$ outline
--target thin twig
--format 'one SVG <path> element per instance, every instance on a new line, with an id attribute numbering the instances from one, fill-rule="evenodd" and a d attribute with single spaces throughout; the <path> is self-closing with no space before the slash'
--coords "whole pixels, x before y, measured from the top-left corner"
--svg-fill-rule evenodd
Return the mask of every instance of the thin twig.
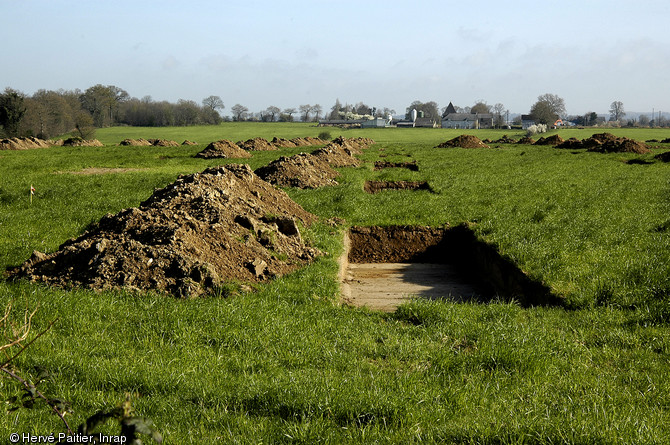
<path id="1" fill-rule="evenodd" d="M 12 331 L 13 338 L 7 338 L 8 343 L 0 346 L 0 351 L 10 348 L 19 344 L 25 340 L 28 336 L 31 330 L 31 325 L 33 317 L 37 311 L 37 308 L 28 316 L 27 310 L 24 316 L 24 323 L 20 329 L 16 329 L 10 324 Z M 5 323 L 9 315 L 9 311 L 11 310 L 11 305 L 8 305 L 8 310 L 5 315 L 0 321 L 0 323 Z"/>
<path id="2" fill-rule="evenodd" d="M 46 329 L 38 334 L 25 345 L 23 345 L 19 351 L 13 356 L 3 363 L 0 368 L 4 369 L 9 363 L 15 359 L 34 342 L 48 331 L 58 319 L 57 318 L 50 322 Z"/>
<path id="3" fill-rule="evenodd" d="M 34 391 L 35 394 L 44 400 L 59 417 L 65 425 L 67 429 L 69 434 L 72 436 L 73 432 L 64 416 L 57 407 L 55 403 L 54 403 L 40 392 L 35 386 L 31 384 L 3 366 L 0 369 L 1 370 L 9 375 L 9 376 L 23 384 L 26 389 L 32 392 Z"/>

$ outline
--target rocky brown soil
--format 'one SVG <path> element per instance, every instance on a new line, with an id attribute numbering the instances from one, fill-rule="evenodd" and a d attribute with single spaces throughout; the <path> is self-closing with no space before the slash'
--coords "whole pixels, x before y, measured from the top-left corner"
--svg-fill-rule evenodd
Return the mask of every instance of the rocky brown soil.
<path id="1" fill-rule="evenodd" d="M 195 155 L 195 157 L 208 159 L 213 158 L 250 158 L 252 155 L 231 141 L 227 140 L 220 140 L 211 143 L 203 150 Z"/>
<path id="2" fill-rule="evenodd" d="M 300 153 L 290 157 L 281 157 L 268 165 L 260 168 L 255 171 L 258 176 L 275 185 L 282 187 L 294 187 L 303 189 L 310 188 L 315 188 L 333 185 L 337 185 L 335 178 L 340 174 L 328 165 L 329 164 L 323 160 L 310 154 L 304 153 Z"/>
<path id="3" fill-rule="evenodd" d="M 21 150 L 39 148 L 47 148 L 53 145 L 49 142 L 38 138 L 32 137 L 26 137 L 24 138 L 14 138 L 0 139 L 0 150 Z"/>
<path id="4" fill-rule="evenodd" d="M 108 214 L 82 235 L 63 243 L 56 252 L 48 254 L 35 252 L 29 260 L 9 273 L 11 277 L 21 277 L 62 287 L 81 286 L 99 290 L 116 289 L 151 290 L 183 297 L 197 296 L 212 291 L 227 281 L 256 282 L 293 271 L 314 259 L 320 252 L 304 243 L 299 228 L 311 224 L 316 218 L 293 201 L 282 191 L 261 179 L 246 165 L 233 164 L 222 167 L 210 168 L 200 173 L 181 177 L 171 185 L 157 191 L 137 208 L 125 209 L 115 215 Z"/>
<path id="5" fill-rule="evenodd" d="M 599 133 L 593 135 L 589 138 L 579 141 L 573 138 L 557 145 L 557 148 L 578 149 L 586 149 L 590 151 L 605 153 L 616 152 L 625 152 L 642 154 L 651 153 L 646 143 L 623 137 L 618 137 L 609 133 Z"/>
<path id="6" fill-rule="evenodd" d="M 335 178 L 340 175 L 334 168 L 359 165 L 360 161 L 353 156 L 375 141 L 360 138 L 352 139 L 337 138 L 325 147 L 316 150 L 309 154 L 302 153 L 289 157 L 282 157 L 255 171 L 260 177 L 271 183 L 281 187 L 314 188 L 325 186 L 337 185 Z"/>
<path id="7" fill-rule="evenodd" d="M 430 191 L 432 190 L 427 182 L 423 181 L 366 181 L 364 185 L 364 189 L 367 193 L 374 194 L 384 190 L 409 190 L 413 191 L 422 190 L 426 190 Z"/>
<path id="8" fill-rule="evenodd" d="M 436 148 L 456 147 L 467 148 L 489 148 L 489 146 L 487 145 L 476 136 L 468 135 L 461 135 L 457 137 L 445 142 L 439 144 Z"/>

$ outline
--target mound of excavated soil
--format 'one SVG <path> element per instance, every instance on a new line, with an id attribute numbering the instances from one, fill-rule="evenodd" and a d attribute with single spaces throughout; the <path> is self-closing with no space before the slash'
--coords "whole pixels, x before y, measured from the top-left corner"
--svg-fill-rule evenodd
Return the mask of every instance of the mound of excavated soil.
<path id="1" fill-rule="evenodd" d="M 195 155 L 195 157 L 208 159 L 213 158 L 250 158 L 252 155 L 231 141 L 227 140 L 220 140 L 211 143 L 204 149 Z"/>
<path id="2" fill-rule="evenodd" d="M 353 156 L 353 152 L 345 146 L 331 143 L 324 147 L 316 150 L 311 153 L 311 155 L 328 164 L 333 167 L 338 167 L 359 166 L 361 162 Z"/>
<path id="3" fill-rule="evenodd" d="M 518 143 L 513 139 L 509 137 L 509 136 L 505 134 L 499 139 L 493 142 L 498 143 L 514 144 Z"/>
<path id="4" fill-rule="evenodd" d="M 192 141 L 188 140 L 184 140 L 181 145 L 190 146 L 194 145 L 198 145 L 197 142 Z"/>
<path id="5" fill-rule="evenodd" d="M 572 138 L 557 145 L 557 148 L 580 149 L 587 149 L 590 151 L 606 153 L 613 152 L 628 152 L 642 154 L 649 153 L 650 151 L 646 143 L 623 137 L 618 137 L 609 133 L 599 133 L 580 141 L 574 138 Z"/>
<path id="6" fill-rule="evenodd" d="M 148 139 L 140 138 L 138 139 L 125 139 L 121 141 L 119 145 L 126 146 L 148 146 L 171 147 L 177 147 L 181 145 L 175 141 L 162 139 Z"/>
<path id="7" fill-rule="evenodd" d="M 300 153 L 290 157 L 281 157 L 267 165 L 256 170 L 255 172 L 258 176 L 271 183 L 280 187 L 315 188 L 332 185 L 337 185 L 335 179 L 340 174 L 331 168 L 328 163 L 321 158 L 307 153 Z"/>
<path id="8" fill-rule="evenodd" d="M 456 147 L 467 148 L 489 148 L 489 146 L 483 143 L 478 137 L 470 135 L 461 135 L 457 137 L 445 142 L 439 144 L 436 148 Z"/>
<path id="9" fill-rule="evenodd" d="M 343 146 L 352 152 L 352 154 L 358 154 L 362 153 L 362 150 L 366 148 L 375 143 L 373 139 L 361 137 L 353 138 L 345 138 L 340 136 L 332 140 L 332 143 Z"/>
<path id="10" fill-rule="evenodd" d="M 137 139 L 125 139 L 119 143 L 119 145 L 124 146 L 151 146 L 152 144 L 149 140 L 141 138 Z"/>
<path id="11" fill-rule="evenodd" d="M 576 138 L 572 137 L 557 145 L 556 148 L 567 149 L 579 149 L 583 148 L 582 141 Z"/>
<path id="12" fill-rule="evenodd" d="M 245 141 L 240 141 L 236 144 L 241 148 L 248 151 L 263 151 L 278 150 L 278 147 L 272 144 L 265 139 L 259 137 L 257 138 L 249 139 Z"/>
<path id="13" fill-rule="evenodd" d="M 182 297 L 195 296 L 206 293 L 229 280 L 252 282 L 260 281 L 295 270 L 316 257 L 320 252 L 304 244 L 299 231 L 299 224 L 309 224 L 317 218 L 292 201 L 284 192 L 257 177 L 248 166 L 235 164 L 205 170 L 201 173 L 181 177 L 174 183 L 157 191 L 137 208 L 126 209 L 115 215 L 106 215 L 92 228 L 77 238 L 65 242 L 57 252 L 48 255 L 37 252 L 21 266 L 9 272 L 12 277 L 23 277 L 63 287 L 74 285 L 100 290 L 123 288 L 133 290 L 152 290 L 169 293 Z"/>
<path id="14" fill-rule="evenodd" d="M 652 152 L 647 146 L 646 143 L 623 137 L 615 140 L 609 140 L 597 146 L 592 146 L 588 148 L 588 151 L 592 151 L 604 153 L 609 153 L 613 152 L 622 153 L 631 153 L 644 154 Z"/>
<path id="15" fill-rule="evenodd" d="M 560 144 L 564 142 L 564 140 L 560 135 L 554 134 L 556 135 L 549 136 L 545 138 L 546 137 L 541 137 L 539 140 L 534 143 L 534 145 L 548 145 L 555 146 Z"/>
<path id="16" fill-rule="evenodd" d="M 47 141 L 38 138 L 32 137 L 27 137 L 23 138 L 16 138 L 0 139 L 0 150 L 19 150 L 39 148 L 47 148 L 51 146 Z"/>
<path id="17" fill-rule="evenodd" d="M 328 142 L 318 138 L 310 137 L 298 137 L 290 139 L 274 137 L 271 142 L 272 145 L 278 148 L 292 148 L 297 147 L 319 145 L 325 144 Z"/>
<path id="18" fill-rule="evenodd" d="M 296 144 L 287 139 L 283 138 L 274 137 L 271 142 L 274 146 L 282 148 L 291 148 L 296 147 Z"/>
<path id="19" fill-rule="evenodd" d="M 388 168 L 403 168 L 408 169 L 412 171 L 418 171 L 419 169 L 416 161 L 406 162 L 398 162 L 380 161 L 376 161 L 374 165 L 374 170 L 380 170 Z"/>
<path id="20" fill-rule="evenodd" d="M 534 144 L 535 142 L 536 141 L 532 138 L 528 136 L 526 136 L 517 141 L 517 144 Z"/>
<path id="21" fill-rule="evenodd" d="M 87 140 L 76 137 L 74 138 L 69 138 L 62 141 L 62 146 L 81 147 L 102 147 L 103 145 L 98 139 Z"/>
<path id="22" fill-rule="evenodd" d="M 181 145 L 175 141 L 171 140 L 159 139 L 150 139 L 149 142 L 150 140 L 152 146 L 167 147 L 177 147 Z"/>
<path id="23" fill-rule="evenodd" d="M 282 157 L 265 166 L 260 168 L 255 171 L 259 176 L 271 183 L 282 187 L 315 188 L 338 184 L 334 179 L 340 174 L 331 167 L 358 166 L 361 162 L 352 155 L 359 152 L 372 142 L 368 139 L 351 139 L 337 138 L 325 147 L 316 150 L 310 154 L 302 153 L 289 157 Z M 310 138 L 314 141 L 323 142 L 319 139 Z"/>

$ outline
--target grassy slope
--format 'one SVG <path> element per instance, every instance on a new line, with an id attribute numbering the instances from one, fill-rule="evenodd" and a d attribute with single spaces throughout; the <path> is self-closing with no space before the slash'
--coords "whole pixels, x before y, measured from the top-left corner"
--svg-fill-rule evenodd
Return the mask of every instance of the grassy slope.
<path id="1" fill-rule="evenodd" d="M 523 146 L 492 150 L 431 149 L 459 132 L 440 130 L 330 130 L 333 136 L 369 136 L 380 142 L 363 155 L 364 159 L 418 160 L 422 171 L 344 169 L 340 187 L 288 192 L 306 208 L 323 217 L 342 216 L 351 224 L 436 224 L 475 221 L 478 232 L 531 274 L 548 282 L 579 310 L 544 308 L 523 309 L 507 303 L 484 305 L 414 302 L 391 316 L 337 306 L 336 257 L 341 248 L 337 231 L 319 224 L 305 236 L 331 255 L 298 273 L 260 287 L 257 293 L 221 298 L 181 301 L 157 296 L 58 290 L 25 284 L 0 283 L 0 296 L 20 307 L 40 305 L 35 329 L 58 317 L 58 324 L 15 363 L 24 375 L 44 367 L 54 376 L 42 389 L 71 402 L 76 411 L 71 421 L 75 425 L 97 410 L 118 403 L 129 390 L 139 413 L 153 419 L 170 443 L 257 442 L 315 443 L 425 442 L 519 443 L 556 442 L 666 442 L 669 438 L 667 401 L 670 339 L 668 327 L 670 177 L 667 164 L 629 165 L 622 162 L 638 155 L 577 153 Z M 0 263 L 4 266 L 21 263 L 34 249 L 50 251 L 103 214 L 137 204 L 178 175 L 219 163 L 191 158 L 200 148 L 108 148 L 56 149 L 0 153 Z M 322 129 L 300 125 L 260 124 L 227 124 L 220 127 L 164 129 L 110 129 L 98 131 L 98 139 L 113 144 L 127 137 L 190 139 L 203 143 L 223 138 L 316 136 Z M 58 419 L 42 409 L 20 411 L 0 420 L 0 437 L 12 431 L 62 431 Z M 427 179 L 437 193 L 387 192 L 372 196 L 361 191 L 364 179 Z M 59 173 L 87 167 L 120 167 L 144 169 L 118 174 L 84 176 Z M 256 168 L 281 154 L 266 151 L 247 161 Z M 634 134 L 639 139 L 665 139 L 668 133 L 660 130 Z M 15 385 L 0 379 L 0 392 L 6 398 L 15 392 Z M 39 190 L 31 207 L 26 192 L 31 182 Z M 591 130 L 563 130 L 580 138 L 590 136 Z M 501 132 L 478 133 L 482 137 L 498 138 Z"/>

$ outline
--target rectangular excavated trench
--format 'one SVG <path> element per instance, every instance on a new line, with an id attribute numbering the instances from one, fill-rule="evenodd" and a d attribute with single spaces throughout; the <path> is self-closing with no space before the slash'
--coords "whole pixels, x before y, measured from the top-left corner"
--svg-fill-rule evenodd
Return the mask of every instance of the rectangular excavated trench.
<path id="1" fill-rule="evenodd" d="M 472 301 L 484 303 L 493 299 L 514 300 L 525 306 L 559 304 L 558 299 L 542 284 L 531 280 L 512 262 L 500 256 L 494 247 L 479 240 L 468 226 L 463 225 L 452 228 L 434 228 L 422 226 L 352 227 L 345 235 L 345 249 L 340 261 L 340 277 L 343 301 L 348 304 L 380 311 L 392 312 L 401 304 L 412 298 L 445 299 L 458 302 Z"/>

